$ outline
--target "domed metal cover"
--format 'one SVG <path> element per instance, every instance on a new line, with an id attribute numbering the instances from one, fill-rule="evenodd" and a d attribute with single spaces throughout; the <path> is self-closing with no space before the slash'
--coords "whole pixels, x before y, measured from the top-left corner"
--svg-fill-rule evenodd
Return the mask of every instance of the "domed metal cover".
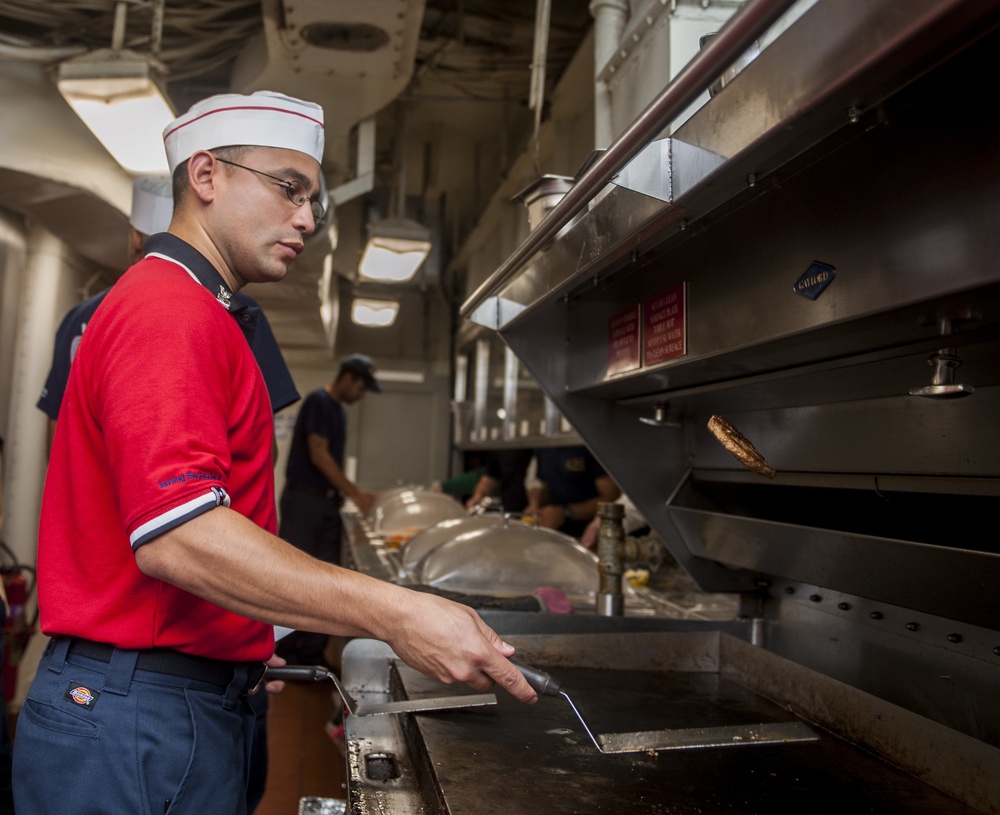
<path id="1" fill-rule="evenodd" d="M 380 498 L 372 510 L 372 521 L 375 533 L 390 542 L 391 537 L 396 544 L 406 541 L 419 532 L 445 520 L 464 516 L 464 507 L 452 497 L 442 493 L 412 488 L 399 491 L 390 496 Z"/>
<path id="2" fill-rule="evenodd" d="M 391 488 L 380 492 L 368 514 L 368 518 L 373 521 L 379 508 L 384 508 L 391 504 L 398 496 L 406 492 L 423 491 L 423 488 L 412 484 L 408 484 Z"/>
<path id="3" fill-rule="evenodd" d="M 553 586 L 561 590 L 575 603 L 591 603 L 595 600 L 599 582 L 597 557 L 571 537 L 554 530 L 531 527 L 513 520 L 506 526 L 485 527 L 464 532 L 435 548 L 420 560 L 415 575 L 418 583 L 450 591 L 501 596 L 529 594 L 541 586 Z"/>
<path id="4" fill-rule="evenodd" d="M 497 527 L 503 524 L 503 516 L 497 513 L 488 513 L 476 516 L 455 518 L 445 520 L 414 535 L 402 548 L 400 559 L 402 569 L 411 577 L 415 576 L 420 561 L 430 552 L 440 546 L 471 530 Z"/>

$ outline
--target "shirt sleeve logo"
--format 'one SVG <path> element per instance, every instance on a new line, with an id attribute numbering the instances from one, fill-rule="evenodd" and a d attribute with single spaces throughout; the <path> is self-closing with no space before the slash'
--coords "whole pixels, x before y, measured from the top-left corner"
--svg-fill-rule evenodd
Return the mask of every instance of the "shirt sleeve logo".
<path id="1" fill-rule="evenodd" d="M 172 477 L 160 480 L 156 483 L 162 490 L 176 484 L 183 484 L 189 481 L 222 481 L 222 476 L 218 474 L 188 471 Z M 212 486 L 213 490 L 219 489 Z"/>

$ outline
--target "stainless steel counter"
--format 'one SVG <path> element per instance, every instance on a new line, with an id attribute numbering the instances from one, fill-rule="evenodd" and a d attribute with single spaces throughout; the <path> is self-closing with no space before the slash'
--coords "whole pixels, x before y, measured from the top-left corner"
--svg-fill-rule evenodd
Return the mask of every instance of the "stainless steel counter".
<path id="1" fill-rule="evenodd" d="M 678 632 L 536 635 L 511 638 L 521 657 L 548 670 L 560 680 L 595 732 L 717 727 L 782 722 L 805 722 L 817 741 L 614 755 L 599 754 L 564 699 L 547 697 L 531 708 L 502 695 L 496 707 L 392 719 L 348 719 L 351 812 L 486 814 L 495 813 L 616 813 L 627 811 L 689 815 L 705 813 L 848 812 L 969 814 L 988 810 L 990 796 L 1000 793 L 995 751 L 885 703 L 716 630 Z M 345 652 L 345 681 L 381 700 L 400 693 L 414 697 L 441 693 L 441 687 L 401 665 L 378 643 L 356 640 Z M 927 783 L 927 779 L 970 801 L 964 804 Z"/>

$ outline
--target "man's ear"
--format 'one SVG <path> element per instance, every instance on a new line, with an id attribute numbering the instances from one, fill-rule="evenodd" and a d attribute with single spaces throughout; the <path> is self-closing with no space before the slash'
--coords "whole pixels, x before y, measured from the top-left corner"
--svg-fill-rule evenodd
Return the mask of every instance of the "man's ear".
<path id="1" fill-rule="evenodd" d="M 212 153 L 203 150 L 195 153 L 188 160 L 187 172 L 190 189 L 202 202 L 208 203 L 215 199 L 216 191 L 216 174 L 223 169 Z"/>

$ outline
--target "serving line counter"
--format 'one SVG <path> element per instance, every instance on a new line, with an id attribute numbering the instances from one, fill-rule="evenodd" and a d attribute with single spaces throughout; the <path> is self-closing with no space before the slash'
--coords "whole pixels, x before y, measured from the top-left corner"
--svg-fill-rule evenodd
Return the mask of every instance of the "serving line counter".
<path id="1" fill-rule="evenodd" d="M 551 530 L 539 530 L 515 517 L 490 514 L 476 516 L 460 515 L 427 528 L 405 542 L 380 532 L 372 516 L 361 515 L 350 505 L 342 511 L 347 549 L 351 567 L 382 580 L 441 593 L 480 609 L 534 612 L 552 611 L 587 616 L 598 614 L 597 595 L 600 584 L 598 558 L 571 539 Z M 739 598 L 730 594 L 710 594 L 699 589 L 684 571 L 663 562 L 661 542 L 647 539 L 641 548 L 653 556 L 623 563 L 641 568 L 650 576 L 639 585 L 622 580 L 624 611 L 625 616 L 704 620 L 729 620 L 739 616 Z"/>

